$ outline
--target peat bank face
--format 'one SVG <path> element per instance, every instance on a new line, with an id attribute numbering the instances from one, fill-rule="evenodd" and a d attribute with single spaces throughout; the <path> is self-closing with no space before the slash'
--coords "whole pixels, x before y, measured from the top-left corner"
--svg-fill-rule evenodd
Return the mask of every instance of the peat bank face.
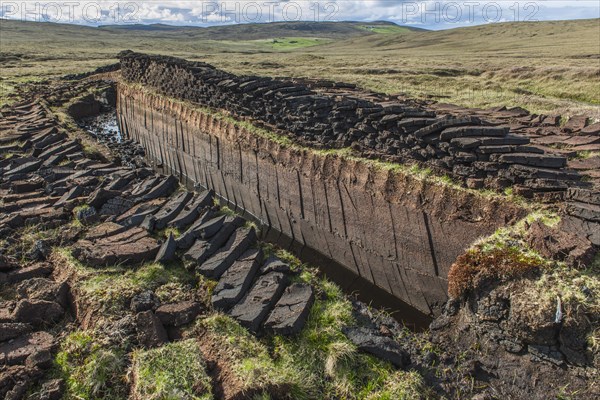
<path id="1" fill-rule="evenodd" d="M 426 314 L 436 316 L 447 299 L 447 276 L 452 263 L 476 240 L 491 234 L 499 227 L 513 222 L 523 213 L 512 204 L 448 186 L 425 181 L 408 174 L 386 170 L 367 160 L 349 159 L 303 147 L 286 145 L 268 136 L 258 134 L 248 125 L 171 97 L 161 95 L 139 84 L 119 82 L 117 92 L 117 108 L 120 127 L 123 135 L 142 144 L 151 160 L 186 183 L 212 189 L 222 198 L 238 209 L 251 215 L 265 226 L 265 235 L 271 239 L 287 238 L 292 249 L 302 258 L 304 253 L 316 252 L 365 279 Z M 348 279 L 355 279 L 349 272 Z"/>

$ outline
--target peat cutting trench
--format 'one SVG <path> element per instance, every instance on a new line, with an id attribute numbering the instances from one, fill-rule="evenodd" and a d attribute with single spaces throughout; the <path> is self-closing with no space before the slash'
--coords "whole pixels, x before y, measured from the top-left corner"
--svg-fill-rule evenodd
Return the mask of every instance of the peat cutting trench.
<path id="1" fill-rule="evenodd" d="M 432 320 L 431 316 L 413 307 L 387 291 L 377 286 L 371 281 L 322 254 L 310 248 L 268 225 L 268 221 L 263 221 L 223 195 L 216 193 L 219 202 L 229 207 L 245 218 L 255 223 L 260 227 L 259 231 L 262 240 L 301 255 L 302 261 L 312 265 L 318 266 L 319 272 L 342 288 L 345 293 L 379 310 L 384 310 L 404 325 L 414 330 L 422 330 L 428 327 Z M 118 122 L 119 117 L 114 107 L 106 106 L 99 115 L 91 115 L 78 120 L 78 124 L 97 140 L 108 147 L 118 155 L 124 165 L 144 165 L 146 160 L 160 173 L 180 175 L 175 171 L 166 167 L 161 163 L 156 163 L 156 159 L 147 159 L 143 148 L 122 136 Z M 198 191 L 213 189 L 187 180 L 186 185 L 189 190 Z"/>
<path id="2" fill-rule="evenodd" d="M 199 62 L 127 52 L 120 53 L 120 64 L 22 89 L 26 100 L 2 108 L 0 124 L 0 233 L 0 395 L 10 399 L 147 398 L 158 390 L 153 373 L 193 373 L 189 388 L 179 376 L 176 390 L 204 399 L 387 398 L 591 398 L 598 395 L 599 286 L 597 280 L 600 227 L 600 125 L 578 116 L 561 125 L 558 117 L 532 115 L 521 109 L 478 110 L 369 92 L 339 82 L 236 76 Z M 88 384 L 89 373 L 103 368 L 101 380 Z M 172 351 L 175 359 L 159 364 Z M 188 362 L 181 371 L 170 366 Z"/>
<path id="3" fill-rule="evenodd" d="M 530 115 L 521 116 L 521 110 L 491 113 L 489 120 L 465 110 L 437 111 L 409 101 L 402 102 L 385 96 L 352 90 L 353 86 L 328 82 L 305 83 L 264 78 L 234 76 L 206 64 L 124 52 L 121 59 L 122 82 L 117 85 L 117 109 L 122 135 L 142 145 L 155 165 L 179 177 L 182 182 L 210 189 L 234 207 L 250 215 L 267 227 L 265 236 L 281 244 L 282 236 L 289 239 L 288 247 L 302 258 L 318 253 L 427 315 L 437 316 L 448 299 L 448 274 L 453 263 L 472 243 L 495 232 L 498 228 L 513 225 L 527 214 L 525 209 L 512 202 L 476 195 L 451 185 L 436 185 L 413 177 L 410 173 L 394 174 L 384 163 L 339 155 L 353 150 L 368 157 L 393 162 L 421 161 L 423 166 L 433 168 L 473 188 L 510 188 L 519 194 L 549 202 L 568 193 L 574 197 L 568 208 L 574 216 L 598 212 L 597 198 L 586 195 L 594 183 L 584 183 L 580 172 L 567 170 L 567 158 L 532 145 L 530 137 L 517 133 L 537 123 Z M 594 217 L 574 223 L 593 244 L 600 245 Z M 588 144 L 587 151 L 599 146 L 592 132 Z"/>

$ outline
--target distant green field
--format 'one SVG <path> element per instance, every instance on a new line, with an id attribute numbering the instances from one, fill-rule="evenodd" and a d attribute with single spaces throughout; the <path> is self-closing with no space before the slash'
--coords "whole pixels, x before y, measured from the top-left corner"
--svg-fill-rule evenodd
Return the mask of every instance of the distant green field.
<path id="1" fill-rule="evenodd" d="M 400 26 L 387 26 L 367 25 L 361 25 L 360 28 L 373 33 L 380 34 L 385 34 L 406 33 L 411 31 L 409 28 Z"/>
<path id="2" fill-rule="evenodd" d="M 316 46 L 333 42 L 333 39 L 313 38 L 278 38 L 266 40 L 265 43 L 274 49 L 279 50 L 290 50 L 303 48 L 308 47 Z"/>
<path id="3" fill-rule="evenodd" d="M 589 20 L 493 24 L 440 31 L 423 31 L 382 22 L 300 23 L 251 24 L 208 28 L 172 28 L 142 29 L 138 27 L 104 27 L 100 29 L 69 25 L 29 23 L 0 20 L 0 103 L 9 101 L 15 85 L 20 82 L 88 70 L 113 62 L 117 53 L 125 49 L 157 54 L 165 54 L 207 62 L 234 73 L 271 76 L 286 76 L 330 79 L 355 83 L 367 89 L 390 93 L 405 93 L 412 96 L 473 107 L 520 106 L 537 113 L 574 115 L 582 112 L 600 120 L 600 18 Z"/>

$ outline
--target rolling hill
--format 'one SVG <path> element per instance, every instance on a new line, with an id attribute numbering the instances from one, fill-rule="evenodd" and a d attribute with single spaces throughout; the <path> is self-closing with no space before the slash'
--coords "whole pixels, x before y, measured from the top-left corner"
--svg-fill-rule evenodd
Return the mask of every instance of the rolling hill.
<path id="1" fill-rule="evenodd" d="M 99 30 L 114 32 L 126 31 L 167 32 L 174 32 L 192 37 L 210 40 L 256 40 L 281 37 L 313 37 L 333 39 L 347 39 L 353 37 L 360 37 L 381 34 L 392 34 L 421 31 L 425 30 L 417 28 L 400 26 L 391 22 L 383 21 L 370 22 L 366 23 L 360 22 L 345 21 L 343 22 L 280 22 L 253 24 L 245 24 L 207 27 L 178 27 L 164 24 L 142 25 L 119 25 L 99 26 Z"/>
<path id="2" fill-rule="evenodd" d="M 404 27 L 388 22 L 305 22 L 231 25 L 206 28 L 162 25 L 103 26 L 98 28 L 68 25 L 0 20 L 0 100 L 10 94 L 17 83 L 52 76 L 89 70 L 115 61 L 115 55 L 125 49 L 148 53 L 165 54 L 204 61 L 238 74 L 323 78 L 355 83 L 365 88 L 388 93 L 402 92 L 415 97 L 435 99 L 472 107 L 523 106 L 534 112 L 569 114 L 585 113 L 600 120 L 600 34 L 600 19 L 569 21 L 500 23 L 438 31 L 427 31 Z"/>
<path id="3" fill-rule="evenodd" d="M 524 55 L 527 51 L 532 56 L 564 57 L 569 56 L 598 56 L 600 37 L 600 19 L 590 19 L 573 21 L 553 21 L 506 23 L 500 23 L 437 31 L 416 32 L 410 36 L 393 34 L 377 37 L 361 37 L 351 38 L 336 49 L 337 50 L 363 48 L 370 48 L 378 51 L 395 52 L 416 52 L 455 55 L 459 52 L 494 53 L 501 57 L 508 54 Z"/>

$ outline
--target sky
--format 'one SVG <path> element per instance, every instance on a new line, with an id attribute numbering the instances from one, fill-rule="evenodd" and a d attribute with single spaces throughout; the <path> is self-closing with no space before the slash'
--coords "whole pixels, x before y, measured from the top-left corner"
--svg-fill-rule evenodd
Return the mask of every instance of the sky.
<path id="1" fill-rule="evenodd" d="M 11 1 L 0 0 L 0 18 L 46 22 L 72 23 L 93 26 L 119 24 L 149 24 L 160 23 L 174 25 L 207 26 L 231 24 L 282 21 L 366 21 L 387 20 L 398 24 L 431 29 L 443 29 L 480 24 L 503 22 L 600 18 L 600 0 L 545 0 L 537 1 L 503 0 L 491 1 L 473 0 L 459 1 L 357 0 L 240 0 L 236 1 L 210 0 L 170 0 L 132 1 L 111 0 L 81 1 L 62 0 L 52 1 L 39 0 Z"/>

